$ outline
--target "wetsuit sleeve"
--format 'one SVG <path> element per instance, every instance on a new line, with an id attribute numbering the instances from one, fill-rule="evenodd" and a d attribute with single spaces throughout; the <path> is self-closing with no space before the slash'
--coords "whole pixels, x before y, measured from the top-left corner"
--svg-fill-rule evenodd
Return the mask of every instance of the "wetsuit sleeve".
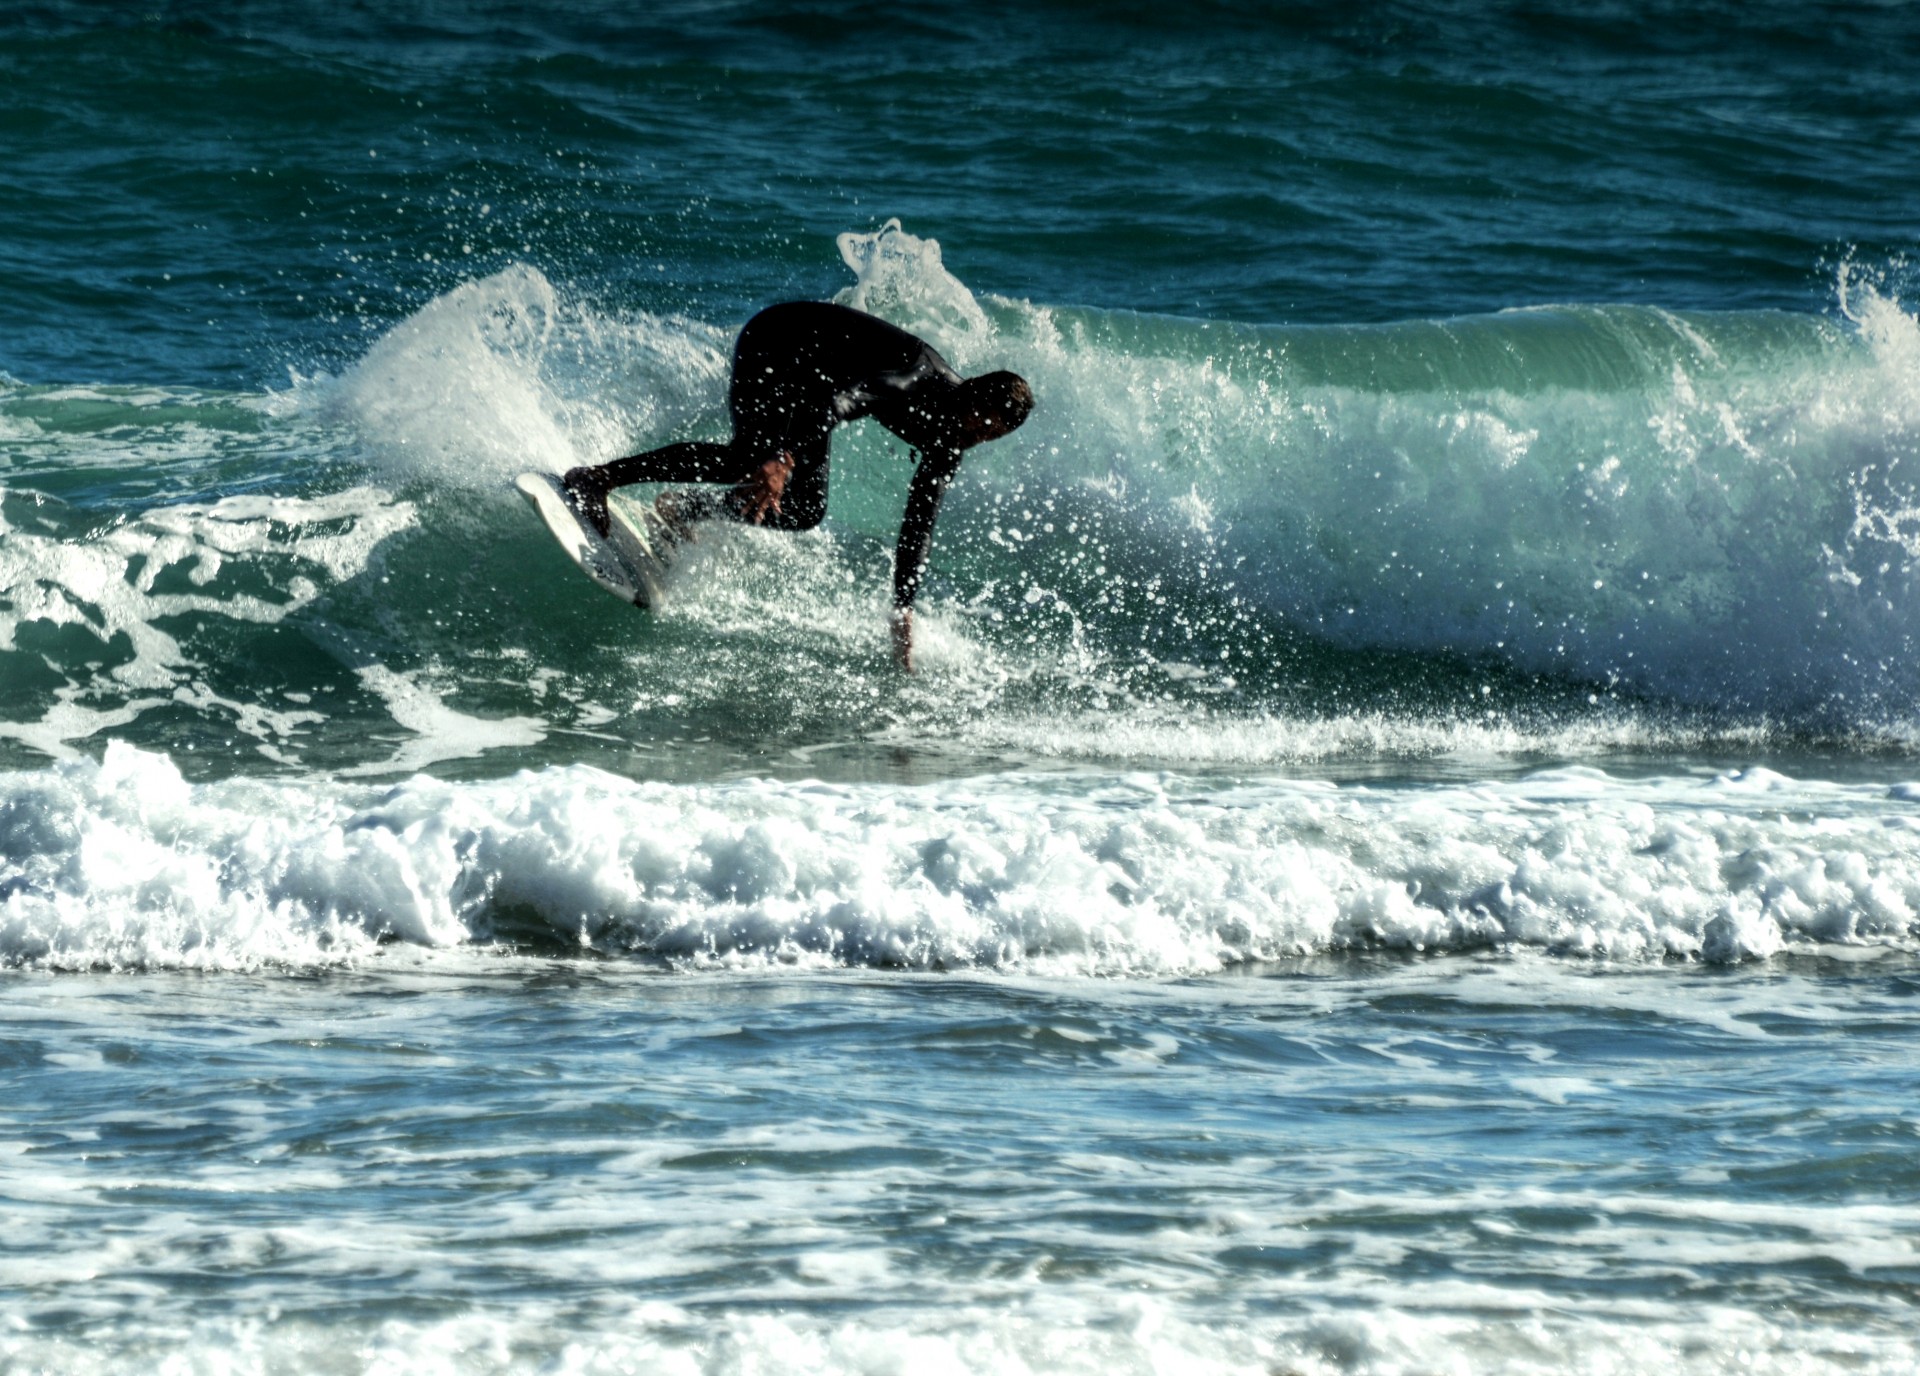
<path id="1" fill-rule="evenodd" d="M 925 569 L 935 521 L 946 490 L 959 468 L 961 456 L 958 450 L 943 449 L 927 452 L 916 469 L 909 492 L 896 551 L 894 578 L 894 605 L 897 610 L 912 607 Z"/>

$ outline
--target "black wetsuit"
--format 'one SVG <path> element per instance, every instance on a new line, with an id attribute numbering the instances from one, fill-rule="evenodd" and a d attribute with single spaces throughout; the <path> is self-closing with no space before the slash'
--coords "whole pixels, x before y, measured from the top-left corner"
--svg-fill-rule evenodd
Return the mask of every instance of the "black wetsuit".
<path id="1" fill-rule="evenodd" d="M 896 550 L 894 605 L 909 608 L 917 592 L 941 499 L 960 462 L 961 450 L 942 430 L 954 419 L 952 402 L 962 379 L 937 351 L 916 336 L 863 312 L 829 303 L 795 302 L 768 307 L 746 323 L 735 346 L 729 401 L 734 433 L 731 443 L 685 442 L 615 461 L 594 470 L 594 478 L 608 488 L 643 482 L 704 482 L 736 485 L 693 516 L 727 514 L 744 520 L 749 478 L 784 450 L 794 459 L 778 513 L 767 512 L 765 525 L 799 531 L 817 525 L 826 514 L 830 436 L 837 423 L 871 416 L 920 451 Z"/>

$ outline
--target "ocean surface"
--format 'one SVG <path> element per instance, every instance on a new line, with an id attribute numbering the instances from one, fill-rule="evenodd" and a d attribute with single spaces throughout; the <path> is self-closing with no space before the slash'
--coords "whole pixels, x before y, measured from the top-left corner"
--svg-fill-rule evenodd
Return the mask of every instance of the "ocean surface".
<path id="1" fill-rule="evenodd" d="M 0 1372 L 1264 1373 L 1277 1376 L 1900 1372 L 1920 1363 L 1920 6 L 1898 3 L 897 4 L 708 0 L 611 7 L 467 0 L 25 3 L 0 11 Z M 912 678 L 889 662 L 884 611 L 909 456 L 871 422 L 836 437 L 831 517 L 818 531 L 704 530 L 658 615 L 622 609 L 567 565 L 509 482 L 686 438 L 723 439 L 730 343 L 755 308 L 795 297 L 848 301 L 924 334 L 965 371 L 1017 368 L 1039 398 L 1026 428 L 969 456 L 938 524 Z"/>

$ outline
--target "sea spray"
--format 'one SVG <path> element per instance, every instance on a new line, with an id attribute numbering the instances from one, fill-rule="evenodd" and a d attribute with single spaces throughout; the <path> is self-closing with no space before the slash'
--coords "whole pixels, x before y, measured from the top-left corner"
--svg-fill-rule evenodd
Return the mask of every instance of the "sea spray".
<path id="1" fill-rule="evenodd" d="M 939 788 L 758 781 L 703 785 L 642 784 L 578 765 L 465 784 L 420 777 L 383 791 L 309 781 L 190 784 L 168 760 L 114 744 L 104 760 L 0 777 L 0 961 L 58 968 L 316 966 L 364 955 L 384 939 L 434 946 L 507 941 L 551 950 L 590 949 L 691 967 L 840 966 L 1166 977 L 1336 950 L 1456 951 L 1521 948 L 1621 960 L 1734 962 L 1794 950 L 1912 948 L 1920 941 L 1920 820 L 1903 815 L 1915 789 L 1799 783 L 1761 769 L 1704 781 L 1616 779 L 1595 770 L 1555 770 L 1505 783 L 1409 791 L 1305 782 L 1207 786 L 1171 777 L 991 776 Z"/>
<path id="2" fill-rule="evenodd" d="M 1814 316 L 1692 315 L 1638 307 L 1541 308 L 1467 320 L 1386 327 L 1247 328 L 975 299 L 927 241 L 892 224 L 871 235 L 841 235 L 840 250 L 858 280 L 842 297 L 923 331 L 964 367 L 1015 366 L 1033 379 L 1041 404 L 1023 432 L 972 456 L 943 521 L 935 576 L 948 601 L 1001 617 L 1037 598 L 1073 613 L 1063 623 L 1112 652 L 1139 638 L 1143 621 L 1186 628 L 1184 660 L 1230 657 L 1266 640 L 1271 618 L 1330 645 L 1464 656 L 1683 703 L 1875 728 L 1911 717 L 1914 573 L 1912 451 L 1920 432 L 1920 329 L 1895 299 L 1854 290 L 1851 330 Z M 473 449 L 553 466 L 649 446 L 695 427 L 721 434 L 722 333 L 679 320 L 611 321 L 557 304 L 538 275 L 519 269 L 441 300 L 380 345 L 352 383 L 357 413 L 379 443 L 404 450 L 423 441 L 386 409 L 385 355 L 433 329 L 484 342 L 500 311 L 571 322 L 528 357 L 480 343 L 487 366 L 418 414 L 453 416 L 444 433 L 489 432 Z M 834 528 L 873 541 L 890 540 L 908 463 L 887 438 L 867 426 L 842 439 Z M 603 353 L 632 350 L 651 361 L 641 375 L 619 378 Z M 548 440 L 491 447 L 538 429 Z M 499 422 L 500 404 L 528 420 Z"/>

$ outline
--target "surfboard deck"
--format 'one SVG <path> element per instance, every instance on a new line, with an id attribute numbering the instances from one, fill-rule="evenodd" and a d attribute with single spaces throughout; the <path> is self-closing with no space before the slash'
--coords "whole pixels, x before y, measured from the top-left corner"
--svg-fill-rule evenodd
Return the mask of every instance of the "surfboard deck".
<path id="1" fill-rule="evenodd" d="M 580 517 L 557 475 L 532 472 L 517 476 L 515 486 L 533 507 L 568 557 L 598 586 L 624 601 L 641 608 L 658 609 L 665 601 L 665 578 L 671 554 L 672 541 L 659 517 L 648 507 L 634 507 L 614 499 L 609 499 L 609 534 L 603 538 Z"/>

